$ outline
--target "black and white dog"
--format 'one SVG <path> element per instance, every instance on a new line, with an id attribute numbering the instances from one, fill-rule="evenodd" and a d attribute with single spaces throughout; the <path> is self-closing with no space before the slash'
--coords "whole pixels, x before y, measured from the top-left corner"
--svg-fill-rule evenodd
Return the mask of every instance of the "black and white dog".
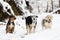
<path id="1" fill-rule="evenodd" d="M 37 17 L 39 16 L 29 16 L 27 17 L 26 18 L 26 27 L 27 33 L 31 33 L 32 28 L 33 28 L 33 32 L 35 32 L 36 27 L 37 23 Z"/>
<path id="2" fill-rule="evenodd" d="M 52 20 L 52 16 L 51 15 L 47 15 L 42 21 L 42 28 L 44 29 L 45 28 L 46 29 L 51 28 Z"/>

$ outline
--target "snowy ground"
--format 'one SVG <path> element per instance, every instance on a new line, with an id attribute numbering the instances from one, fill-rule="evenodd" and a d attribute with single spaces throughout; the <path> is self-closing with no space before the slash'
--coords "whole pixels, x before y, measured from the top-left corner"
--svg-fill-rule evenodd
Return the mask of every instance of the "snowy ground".
<path id="1" fill-rule="evenodd" d="M 49 14 L 53 16 L 53 20 L 52 20 L 52 26 L 51 26 L 51 29 L 47 29 L 47 30 L 42 30 L 41 22 L 43 18 L 45 18 L 46 15 L 48 15 L 48 13 L 42 13 L 42 12 L 44 12 L 46 8 L 46 5 L 47 4 L 46 1 L 43 0 L 43 1 L 42 0 L 40 2 L 38 2 L 38 5 L 36 5 L 36 3 L 35 4 L 32 4 L 32 6 L 34 10 L 33 10 L 33 12 L 31 12 L 35 14 L 36 13 L 37 15 L 38 15 L 38 19 L 37 19 L 37 28 L 36 28 L 36 33 L 32 33 L 28 35 L 25 35 L 26 32 L 26 29 L 25 28 L 26 28 L 26 25 L 25 25 L 25 19 L 24 20 L 22 20 L 22 16 L 17 16 L 15 21 L 15 29 L 13 34 L 6 34 L 5 29 L 6 29 L 6 23 L 0 22 L 0 40 L 60 40 L 60 33 L 59 30 L 60 30 L 60 19 L 59 19 L 60 18 L 60 14 Z M 41 11 L 42 11 L 41 14 L 37 14 L 38 13 L 37 7 L 38 5 L 41 7 Z M 55 1 L 56 3 L 53 4 L 56 5 L 58 3 Z M 2 0 L 0 0 L 0 2 L 2 2 Z M 2 3 L 4 5 L 4 8 L 5 8 L 5 5 Z M 28 11 L 26 10 L 29 15 Z M 54 11 L 55 12 L 56 10 Z M 35 1 L 33 0 L 35 2 Z M 43 2 L 43 1 L 45 1 Z M 32 0 L 31 1 L 32 1 Z M 7 5 L 7 4 L 6 4 Z M 40 4 L 40 5 L 39 5 Z M 41 5 L 41 6 L 40 5 Z M 55 6 L 54 7 L 55 7 Z M 60 9 L 60 8 L 59 8 Z M 23 10 L 24 11 L 24 10 Z"/>
<path id="2" fill-rule="evenodd" d="M 1 26 L 0 24 L 0 40 L 60 40 L 60 31 L 59 33 L 60 27 L 60 18 L 59 20 L 60 16 L 59 14 L 53 14 L 53 17 L 51 29 L 43 30 L 42 31 L 41 20 L 47 15 L 45 14 L 39 14 L 38 17 L 37 22 L 37 26 L 36 33 L 28 34 L 30 35 L 25 35 L 26 31 L 25 26 L 26 28 L 25 24 L 25 20 L 22 20 L 22 16 L 17 16 L 17 19 L 15 21 L 16 24 L 14 33 L 12 34 L 6 34 L 5 32 L 6 24 L 4 22 L 3 25 L 1 23 L 3 22 L 0 22 Z M 50 15 L 52 15 L 51 13 Z"/>

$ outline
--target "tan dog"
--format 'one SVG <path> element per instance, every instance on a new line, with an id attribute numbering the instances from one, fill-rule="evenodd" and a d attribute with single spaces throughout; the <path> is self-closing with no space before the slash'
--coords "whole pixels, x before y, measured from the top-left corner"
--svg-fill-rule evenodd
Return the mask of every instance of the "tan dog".
<path id="1" fill-rule="evenodd" d="M 45 19 L 42 20 L 42 28 L 44 29 L 45 28 L 46 29 L 51 28 L 52 20 L 52 16 L 51 15 L 47 15 L 45 18 Z"/>
<path id="2" fill-rule="evenodd" d="M 9 18 L 9 20 L 6 27 L 6 33 L 13 33 L 14 31 L 15 26 L 14 21 L 16 19 L 12 14 Z"/>

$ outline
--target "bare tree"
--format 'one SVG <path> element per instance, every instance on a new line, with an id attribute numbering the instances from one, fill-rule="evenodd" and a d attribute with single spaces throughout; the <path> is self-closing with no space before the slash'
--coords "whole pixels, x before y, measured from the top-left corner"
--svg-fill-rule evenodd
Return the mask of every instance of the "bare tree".
<path id="1" fill-rule="evenodd" d="M 40 13 L 39 4 L 38 6 L 38 13 Z"/>
<path id="2" fill-rule="evenodd" d="M 60 14 L 60 10 L 56 11 L 59 13 L 57 14 Z M 59 8 L 60 6 L 60 0 L 59 1 Z"/>
<path id="3" fill-rule="evenodd" d="M 53 12 L 53 0 L 51 0 L 52 10 Z"/>
<path id="4" fill-rule="evenodd" d="M 60 6 L 60 0 L 59 1 L 59 8 Z"/>
<path id="5" fill-rule="evenodd" d="M 48 1 L 47 4 L 46 12 L 48 12 Z"/>

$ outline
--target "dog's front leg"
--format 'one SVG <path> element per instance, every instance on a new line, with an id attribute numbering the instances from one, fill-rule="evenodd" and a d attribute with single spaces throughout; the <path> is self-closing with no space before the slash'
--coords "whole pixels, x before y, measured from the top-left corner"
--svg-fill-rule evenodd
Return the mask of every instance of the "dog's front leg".
<path id="1" fill-rule="evenodd" d="M 11 33 L 15 32 L 14 31 L 14 26 L 11 30 Z"/>
<path id="2" fill-rule="evenodd" d="M 29 26 L 27 24 L 26 27 L 27 35 L 29 32 Z"/>
<path id="3" fill-rule="evenodd" d="M 31 34 L 32 27 L 30 25 L 29 28 L 29 34 Z"/>
<path id="4" fill-rule="evenodd" d="M 9 33 L 10 31 L 10 27 L 8 25 L 6 28 L 6 33 Z"/>
<path id="5" fill-rule="evenodd" d="M 33 29 L 34 34 L 36 30 L 36 24 Z"/>

